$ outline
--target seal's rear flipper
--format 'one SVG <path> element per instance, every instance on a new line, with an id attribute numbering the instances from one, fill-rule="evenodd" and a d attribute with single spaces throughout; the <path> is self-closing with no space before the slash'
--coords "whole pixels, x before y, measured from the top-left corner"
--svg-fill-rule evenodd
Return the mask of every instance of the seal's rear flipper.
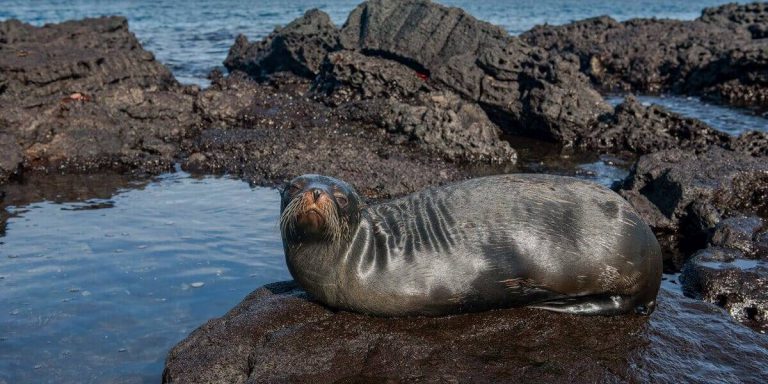
<path id="1" fill-rule="evenodd" d="M 570 297 L 537 303 L 528 307 L 542 309 L 559 312 L 583 315 L 610 315 L 625 314 L 634 312 L 643 313 L 635 308 L 633 299 L 629 296 L 617 295 L 590 295 L 588 296 Z"/>

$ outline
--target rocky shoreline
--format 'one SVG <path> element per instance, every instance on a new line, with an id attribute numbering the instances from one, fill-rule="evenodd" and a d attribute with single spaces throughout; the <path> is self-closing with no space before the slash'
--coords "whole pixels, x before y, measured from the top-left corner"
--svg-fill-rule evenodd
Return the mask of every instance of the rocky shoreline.
<path id="1" fill-rule="evenodd" d="M 609 17 L 597 17 L 560 26 L 537 26 L 520 37 L 530 44 L 564 55 L 576 55 L 583 72 L 588 75 L 593 83 L 605 90 L 629 92 L 669 92 L 688 95 L 695 95 L 726 104 L 754 107 L 765 111 L 768 106 L 768 39 L 768 3 L 752 3 L 748 4 L 731 4 L 703 10 L 700 17 L 692 21 L 637 19 L 619 22 Z"/>
<path id="2" fill-rule="evenodd" d="M 600 92 L 668 92 L 705 97 L 723 103 L 765 109 L 768 105 L 768 2 L 705 9 L 694 21 L 639 19 L 619 23 L 605 16 L 560 26 L 539 26 L 517 37 L 456 9 L 420 0 L 371 0 L 355 8 L 344 25 L 337 28 L 322 11 L 313 10 L 258 42 L 238 36 L 224 62 L 229 74 L 213 71 L 209 88 L 181 85 L 151 53 L 143 49 L 122 17 L 108 17 L 35 27 L 11 19 L 0 24 L 0 185 L 24 180 L 26 173 L 88 173 L 107 170 L 127 174 L 158 174 L 178 163 L 187 171 L 236 175 L 257 184 L 273 186 L 302 173 L 325 173 L 351 182 L 369 199 L 391 198 L 433 185 L 489 173 L 532 171 L 572 174 L 574 164 L 561 165 L 573 153 L 610 154 L 633 162 L 629 177 L 615 188 L 636 208 L 664 244 L 668 272 L 681 271 L 685 294 L 724 307 L 734 318 L 759 330 L 768 327 L 768 224 L 768 134 L 759 131 L 732 136 L 658 106 L 644 106 L 631 96 L 614 109 Z M 223 318 L 211 321 L 170 352 L 165 380 L 179 382 L 210 377 L 206 355 L 237 353 L 235 361 L 218 363 L 216 376 L 239 380 L 273 370 L 276 361 L 253 360 L 271 345 L 319 337 L 312 329 L 319 320 L 333 329 L 351 321 L 362 330 L 367 321 L 379 328 L 377 338 L 358 343 L 353 335 L 326 348 L 346 348 L 337 343 L 350 342 L 369 355 L 349 376 L 395 375 L 382 367 L 394 355 L 383 351 L 389 329 L 381 320 L 327 311 L 310 302 L 295 289 L 266 287 L 243 301 L 248 311 L 235 310 Z M 492 335 L 500 317 L 510 317 L 523 333 L 539 320 L 565 327 L 619 327 L 638 319 L 567 319 L 526 309 L 444 319 L 460 334 Z M 467 358 L 467 354 L 434 355 L 437 345 L 406 343 L 413 335 L 404 321 L 394 321 L 391 327 L 404 327 L 392 341 L 425 353 L 418 364 L 429 367 Z M 574 365 L 550 367 L 543 362 L 530 372 L 493 371 L 493 378 L 541 379 L 576 371 L 579 359 L 570 359 Z M 638 371 L 616 370 L 608 362 L 581 379 L 620 380 L 642 377 Z M 271 323 L 238 350 L 224 351 L 225 340 Z M 677 308 L 668 308 L 649 327 L 672 325 Z M 554 147 L 556 155 L 534 167 L 532 160 Z M 413 327 L 437 327 L 442 320 L 418 319 Z M 472 379 L 479 360 L 468 365 L 462 378 Z M 494 352 L 501 358 L 517 356 L 500 346 Z M 280 359 L 307 359 L 300 351 Z M 317 365 L 311 374 L 330 380 Z M 684 302 L 667 295 L 668 304 Z M 719 316 L 706 308 L 707 317 Z"/>

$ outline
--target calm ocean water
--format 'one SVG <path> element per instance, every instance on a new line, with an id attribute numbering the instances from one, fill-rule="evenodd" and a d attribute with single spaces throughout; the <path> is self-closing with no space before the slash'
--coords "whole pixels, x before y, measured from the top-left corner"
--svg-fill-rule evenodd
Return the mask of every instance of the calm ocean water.
<path id="1" fill-rule="evenodd" d="M 131 181 L 118 177 L 86 176 L 52 177 L 0 188 L 9 193 L 0 206 L 0 383 L 159 382 L 166 351 L 208 318 L 221 315 L 250 291 L 263 284 L 288 278 L 276 223 L 279 208 L 277 191 L 250 187 L 242 181 L 214 177 L 196 178 L 177 172 L 148 181 Z M 16 18 L 38 25 L 70 19 L 115 14 L 124 15 L 145 47 L 171 68 L 182 82 L 205 85 L 207 72 L 220 65 L 238 32 L 256 40 L 315 6 L 327 12 L 340 25 L 358 1 L 324 1 L 271 0 L 254 2 L 216 0 L 179 3 L 174 1 L 37 1 L 1 0 L 0 19 Z M 445 1 L 517 34 L 541 23 L 559 24 L 606 13 L 620 20 L 636 17 L 694 19 L 703 7 L 717 5 L 724 1 L 549 1 L 545 0 L 497 1 Z M 747 129 L 765 129 L 764 120 L 734 109 L 713 107 L 691 98 L 646 98 L 642 101 L 658 101 L 728 132 L 738 133 Z M 626 171 L 598 161 L 579 166 L 599 182 L 607 184 L 626 175 Z"/>

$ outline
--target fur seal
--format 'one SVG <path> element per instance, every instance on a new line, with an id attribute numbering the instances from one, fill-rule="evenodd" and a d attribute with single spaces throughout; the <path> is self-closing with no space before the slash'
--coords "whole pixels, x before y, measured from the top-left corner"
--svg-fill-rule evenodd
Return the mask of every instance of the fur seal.
<path id="1" fill-rule="evenodd" d="M 311 295 L 330 307 L 383 316 L 441 315 L 517 306 L 527 306 L 577 314 L 608 315 L 629 313 L 650 314 L 655 307 L 662 271 L 661 251 L 655 236 L 627 202 L 607 188 L 575 178 L 540 174 L 512 174 L 472 179 L 444 186 L 431 188 L 392 201 L 368 206 L 350 185 L 340 180 L 320 175 L 306 175 L 295 178 L 282 191 L 280 226 L 287 263 L 291 274 Z"/>

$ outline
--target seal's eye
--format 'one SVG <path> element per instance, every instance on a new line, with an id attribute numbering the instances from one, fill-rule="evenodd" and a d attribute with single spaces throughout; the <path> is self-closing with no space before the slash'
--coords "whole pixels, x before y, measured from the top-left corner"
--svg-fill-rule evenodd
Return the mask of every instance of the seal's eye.
<path id="1" fill-rule="evenodd" d="M 294 195 L 296 193 L 300 190 L 300 187 L 296 184 L 292 184 L 286 188 L 286 192 L 290 195 Z"/>
<path id="2" fill-rule="evenodd" d="M 337 193 L 338 194 L 334 194 L 334 196 L 337 202 L 342 209 L 348 205 L 348 200 L 344 195 Z"/>

